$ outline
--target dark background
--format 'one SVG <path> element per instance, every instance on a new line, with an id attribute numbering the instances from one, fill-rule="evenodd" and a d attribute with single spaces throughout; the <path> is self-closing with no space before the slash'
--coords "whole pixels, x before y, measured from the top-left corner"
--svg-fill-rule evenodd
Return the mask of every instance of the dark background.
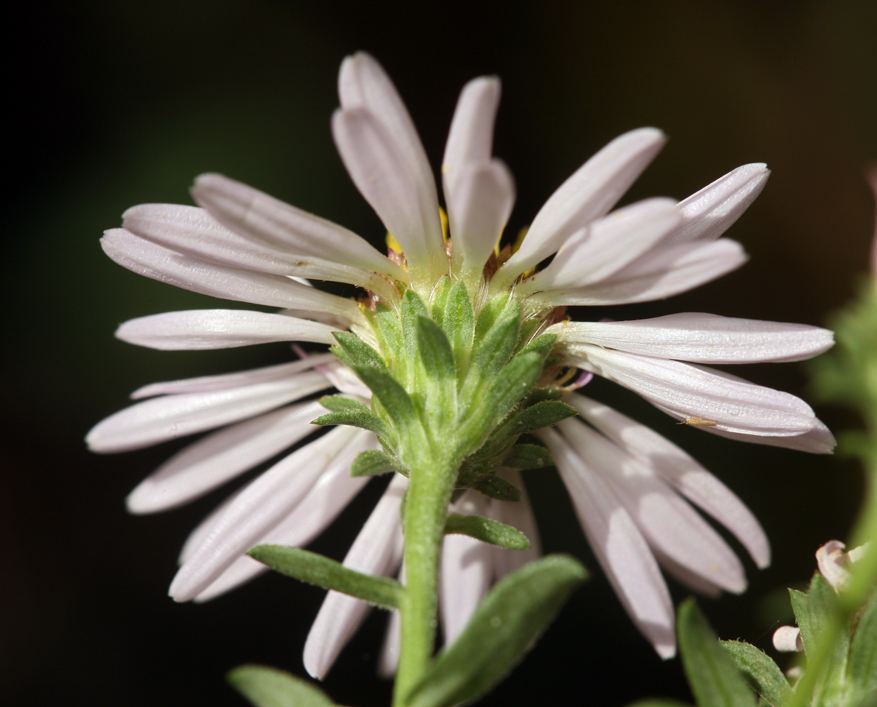
<path id="1" fill-rule="evenodd" d="M 222 680 L 226 669 L 255 660 L 303 674 L 300 653 L 322 592 L 268 576 L 208 605 L 177 605 L 165 596 L 185 534 L 226 494 L 225 489 L 183 509 L 152 517 L 127 516 L 122 499 L 141 479 L 171 453 L 170 446 L 107 458 L 87 453 L 81 438 L 93 424 L 126 404 L 127 393 L 143 383 L 262 365 L 286 355 L 274 348 L 198 353 L 159 353 L 122 344 L 111 337 L 117 324 L 134 316 L 212 305 L 204 298 L 139 278 L 105 259 L 96 240 L 131 205 L 150 201 L 190 203 L 187 188 L 198 173 L 218 170 L 380 241 L 383 229 L 345 175 L 329 134 L 337 68 L 344 56 L 363 48 L 383 62 L 410 108 L 433 164 L 438 164 L 458 92 L 466 80 L 482 74 L 500 74 L 504 90 L 495 148 L 516 175 L 519 196 L 509 229 L 516 232 L 570 173 L 607 141 L 630 128 L 654 124 L 669 133 L 670 144 L 624 200 L 660 195 L 683 198 L 739 164 L 764 160 L 774 171 L 766 190 L 731 233 L 753 257 L 740 271 L 670 302 L 580 315 L 630 318 L 687 310 L 820 324 L 850 297 L 868 265 L 874 205 L 861 175 L 877 154 L 877 4 L 869 2 L 640 2 L 344 4 L 229 0 L 33 4 L 7 25 L 4 241 L 2 288 L 6 323 L 0 464 L 0 700 L 9 705 L 242 705 Z M 748 561 L 751 589 L 743 596 L 701 602 L 720 635 L 768 646 L 775 626 L 790 620 L 784 587 L 804 583 L 814 568 L 813 552 L 824 541 L 847 534 L 861 493 L 860 473 L 850 461 L 736 443 L 679 426 L 619 388 L 596 381 L 588 393 L 629 412 L 685 446 L 743 497 L 761 519 L 774 545 L 774 565 L 761 573 Z M 662 663 L 628 621 L 591 556 L 556 473 L 548 469 L 528 476 L 547 551 L 570 551 L 594 569 L 593 579 L 577 594 L 526 661 L 484 704 L 622 704 L 650 694 L 689 698 L 678 661 Z M 388 704 L 389 685 L 373 677 L 384 617 L 375 615 L 344 652 L 324 686 L 338 702 L 357 705 Z M 340 559 L 380 491 L 375 485 L 313 547 Z M 806 396 L 806 375 L 801 364 L 736 369 L 753 380 Z M 834 430 L 856 423 L 843 410 L 817 409 Z"/>

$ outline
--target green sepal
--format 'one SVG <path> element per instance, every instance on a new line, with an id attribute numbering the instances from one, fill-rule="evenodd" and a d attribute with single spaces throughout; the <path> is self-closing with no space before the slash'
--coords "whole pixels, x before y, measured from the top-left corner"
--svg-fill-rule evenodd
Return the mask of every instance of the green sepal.
<path id="1" fill-rule="evenodd" d="M 475 515 L 465 515 L 450 513 L 446 521 L 444 534 L 460 534 L 469 536 L 486 543 L 512 550 L 522 550 L 530 548 L 530 543 L 525 534 L 509 525 L 490 519 Z"/>
<path id="2" fill-rule="evenodd" d="M 429 313 L 425 305 L 422 300 L 414 291 L 409 289 L 403 295 L 400 315 L 403 344 L 408 354 L 412 359 L 416 360 L 417 348 L 417 325 L 418 319 L 422 317 L 429 318 Z"/>
<path id="3" fill-rule="evenodd" d="M 231 670 L 226 677 L 228 682 L 255 707 L 335 707 L 335 703 L 320 689 L 314 685 L 279 669 L 258 665 L 244 665 Z"/>
<path id="4" fill-rule="evenodd" d="M 521 349 L 521 353 L 532 352 L 538 353 L 544 362 L 552 350 L 557 340 L 557 336 L 552 334 L 543 334 L 532 341 Z"/>
<path id="5" fill-rule="evenodd" d="M 852 642 L 849 655 L 848 672 L 850 680 L 858 691 L 863 695 L 874 695 L 877 691 L 877 591 L 873 591 L 860 616 Z"/>
<path id="6" fill-rule="evenodd" d="M 533 404 L 520 412 L 511 419 L 502 431 L 506 437 L 516 436 L 554 425 L 567 418 L 577 415 L 577 410 L 571 406 L 559 400 L 547 400 Z"/>
<path id="7" fill-rule="evenodd" d="M 521 492 L 519 488 L 510 482 L 503 478 L 491 473 L 471 483 L 469 487 L 491 498 L 502 501 L 516 502 L 521 500 Z"/>
<path id="8" fill-rule="evenodd" d="M 757 707 L 754 694 L 728 654 L 722 647 L 694 600 L 689 598 L 680 605 L 677 618 L 677 632 L 683 667 L 698 707 Z"/>
<path id="9" fill-rule="evenodd" d="M 529 444 L 519 444 L 512 447 L 503 460 L 501 465 L 520 469 L 542 468 L 543 467 L 552 466 L 554 462 L 549 451 L 545 447 Z"/>
<path id="10" fill-rule="evenodd" d="M 457 640 L 440 653 L 419 684 L 412 689 L 404 703 L 409 707 L 445 707 L 472 702 L 487 692 L 513 669 L 557 615 L 569 596 L 586 578 L 584 567 L 573 558 L 562 555 L 553 555 L 534 561 L 500 581 L 484 599 Z"/>
<path id="11" fill-rule="evenodd" d="M 348 425 L 371 431 L 376 435 L 383 446 L 390 448 L 395 447 L 393 432 L 385 422 L 360 402 L 339 396 L 326 396 L 320 399 L 320 404 L 333 412 L 319 417 L 312 421 L 312 424 L 321 425 Z"/>
<path id="12" fill-rule="evenodd" d="M 434 287 L 430 309 L 431 309 L 431 317 L 435 320 L 438 325 L 444 329 L 444 318 L 446 305 L 452 289 L 454 285 L 446 274 L 439 280 L 438 284 Z"/>
<path id="13" fill-rule="evenodd" d="M 719 642 L 733 659 L 738 669 L 751 681 L 756 692 L 772 707 L 780 707 L 791 694 L 791 688 L 787 679 L 777 664 L 761 650 L 746 642 L 729 640 Z"/>
<path id="14" fill-rule="evenodd" d="M 483 338 L 476 337 L 477 347 L 473 354 L 472 367 L 477 378 L 489 379 L 498 374 L 508 362 L 514 353 L 520 328 L 520 306 L 516 303 L 505 307 L 496 321 Z"/>
<path id="15" fill-rule="evenodd" d="M 458 380 L 463 381 L 469 369 L 475 328 L 475 315 L 467 287 L 462 280 L 458 280 L 450 290 L 440 323 L 447 336 L 453 351 L 458 371 Z"/>
<path id="16" fill-rule="evenodd" d="M 386 364 L 378 352 L 351 332 L 332 332 L 340 347 L 333 347 L 333 351 L 350 367 L 373 367 L 386 370 Z"/>
<path id="17" fill-rule="evenodd" d="M 400 323 L 396 312 L 385 305 L 378 304 L 374 313 L 366 311 L 367 316 L 378 339 L 378 343 L 382 352 L 392 352 L 401 351 L 403 347 L 403 341 Z M 385 360 L 394 376 L 401 381 L 407 381 L 408 377 L 407 356 L 387 356 Z"/>
<path id="18" fill-rule="evenodd" d="M 377 450 L 366 450 L 357 455 L 351 465 L 350 474 L 353 477 L 368 476 L 375 476 L 393 472 L 397 470 L 407 476 L 403 470 L 398 468 L 400 464 L 384 452 Z"/>
<path id="19" fill-rule="evenodd" d="M 425 413 L 436 430 L 443 431 L 455 421 L 457 416 L 457 395 L 455 362 L 451 346 L 443 330 L 431 318 L 419 317 L 416 323 L 416 336 L 419 358 L 425 374 Z"/>
<path id="20" fill-rule="evenodd" d="M 367 366 L 356 366 L 354 371 L 364 384 L 370 388 L 374 396 L 378 400 L 396 428 L 403 432 L 411 433 L 420 426 L 418 413 L 411 398 L 403 387 L 387 371 Z"/>
<path id="21" fill-rule="evenodd" d="M 247 554 L 278 572 L 304 582 L 353 596 L 374 605 L 392 609 L 398 608 L 403 588 L 396 580 L 364 574 L 348 568 L 336 561 L 322 555 L 298 548 L 275 545 L 261 545 L 251 549 Z"/>

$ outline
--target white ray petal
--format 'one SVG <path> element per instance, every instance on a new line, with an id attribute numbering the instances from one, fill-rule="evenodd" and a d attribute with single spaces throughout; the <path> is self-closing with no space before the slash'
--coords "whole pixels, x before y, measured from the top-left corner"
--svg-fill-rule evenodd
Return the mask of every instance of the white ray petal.
<path id="1" fill-rule="evenodd" d="M 725 317 L 702 313 L 681 313 L 643 320 L 614 322 L 565 322 L 553 326 L 546 332 L 557 334 L 560 341 L 574 349 L 580 344 L 590 344 L 637 354 L 702 363 L 735 364 L 739 363 L 800 361 L 815 356 L 829 349 L 834 343 L 833 332 L 813 326 Z"/>
<path id="2" fill-rule="evenodd" d="M 605 280 L 586 287 L 535 293 L 530 299 L 546 306 L 601 306 L 651 301 L 666 298 L 696 288 L 741 266 L 748 258 L 739 243 L 725 239 L 713 242 L 680 243 L 667 246 L 660 245 Z"/>
<path id="3" fill-rule="evenodd" d="M 205 174 L 198 177 L 192 190 L 194 199 L 223 225 L 239 233 L 251 235 L 279 248 L 282 252 L 315 257 L 353 267 L 373 271 L 404 282 L 408 279 L 403 270 L 358 235 L 338 225 L 289 205 L 247 185 L 218 174 Z"/>
<path id="4" fill-rule="evenodd" d="M 149 241 L 201 261 L 275 275 L 349 283 L 383 294 L 394 290 L 392 283 L 381 273 L 387 266 L 375 272 L 348 264 L 352 257 L 341 257 L 340 262 L 312 255 L 317 252 L 329 256 L 333 252 L 330 247 L 327 252 L 320 248 L 319 243 L 335 244 L 346 239 L 346 231 L 339 226 L 301 212 L 303 237 L 297 237 L 298 231 L 276 235 L 279 242 L 270 242 L 251 234 L 241 235 L 223 226 L 204 209 L 182 205 L 146 204 L 128 209 L 124 215 L 124 229 Z M 226 178 L 218 175 L 204 175 L 204 185 Z M 356 253 L 362 246 L 353 246 L 350 251 Z M 359 253 L 358 257 L 372 263 L 366 256 Z M 404 281 L 407 276 L 403 272 L 399 277 Z M 196 192 L 201 184 L 200 179 L 196 184 Z M 391 274 L 399 272 L 390 268 Z M 317 243 L 309 242 L 312 237 Z"/>
<path id="5" fill-rule="evenodd" d="M 209 587 L 225 570 L 286 517 L 306 496 L 323 472 L 338 465 L 347 469 L 359 448 L 349 443 L 356 433 L 349 428 L 339 427 L 284 458 L 248 485 L 220 515 L 200 545 L 185 562 L 177 573 L 168 592 L 177 601 L 189 601 Z"/>
<path id="6" fill-rule="evenodd" d="M 366 53 L 361 52 L 345 58 L 339 71 L 338 90 L 342 110 L 364 109 L 373 115 L 384 127 L 387 134 L 392 136 L 406 162 L 406 172 L 416 179 L 416 186 L 424 201 L 434 205 L 433 216 L 438 215 L 438 202 L 435 182 L 428 159 L 414 124 L 392 81 L 377 61 Z"/>
<path id="7" fill-rule="evenodd" d="M 121 325 L 116 332 L 117 338 L 130 343 L 161 350 L 199 350 L 238 347 L 266 343 L 286 341 L 306 341 L 315 343 L 334 344 L 335 340 L 332 334 L 337 328 L 320 323 L 283 315 L 244 310 L 190 310 L 152 315 L 131 320 Z"/>
<path id="8" fill-rule="evenodd" d="M 770 563 L 770 546 L 766 535 L 756 518 L 740 499 L 725 485 L 680 448 L 650 428 L 637 422 L 607 406 L 581 395 L 567 395 L 564 400 L 575 408 L 586 420 L 620 447 L 643 460 L 663 480 L 726 527 L 748 551 L 759 568 L 767 567 Z"/>
<path id="9" fill-rule="evenodd" d="M 526 535 L 530 542 L 530 548 L 525 550 L 509 550 L 497 547 L 492 547 L 494 574 L 495 581 L 519 569 L 529 562 L 538 559 L 542 553 L 537 524 L 520 472 L 513 469 L 501 469 L 498 474 L 521 489 L 521 499 L 517 502 L 490 501 L 488 515 L 493 519 L 514 527 Z"/>
<path id="10" fill-rule="evenodd" d="M 448 195 L 449 221 L 454 247 L 454 255 L 462 260 L 463 277 L 480 281 L 484 266 L 490 256 L 511 213 L 515 197 L 513 177 L 507 167 L 498 160 L 470 163 L 461 168 L 453 189 Z"/>
<path id="11" fill-rule="evenodd" d="M 347 467 L 337 465 L 322 474 L 311 490 L 284 520 L 255 543 L 303 547 L 310 543 L 328 527 L 370 479 L 366 477 L 351 477 Z M 266 566 L 248 556 L 241 556 L 207 587 L 194 598 L 195 602 L 205 602 L 228 592 L 267 570 Z M 351 444 L 361 451 L 375 447 L 376 442 L 370 433 L 360 430 Z"/>
<path id="12" fill-rule="evenodd" d="M 673 559 L 664 554 L 657 548 L 652 546 L 652 550 L 664 574 L 672 577 L 688 588 L 702 595 L 715 599 L 721 596 L 723 588 L 705 578 L 700 574 L 694 573 L 687 568 L 679 564 Z"/>
<path id="13" fill-rule="evenodd" d="M 615 211 L 591 224 L 582 231 L 566 241 L 546 268 L 522 283 L 519 288 L 522 297 L 534 292 L 585 287 L 605 280 L 648 251 L 678 225 L 681 217 L 673 200 L 660 198 L 646 200 Z"/>
<path id="14" fill-rule="evenodd" d="M 814 419 L 811 429 L 804 433 L 793 437 L 771 437 L 767 436 L 754 439 L 748 434 L 720 429 L 710 431 L 718 436 L 746 442 L 754 442 L 767 446 L 773 446 L 816 454 L 832 454 L 836 444 L 836 440 L 828 428 L 819 419 Z M 663 410 L 672 415 L 671 411 Z M 663 409 L 660 405 L 656 407 Z"/>
<path id="15" fill-rule="evenodd" d="M 451 534 L 445 536 L 442 548 L 439 589 L 440 615 L 445 645 L 451 645 L 463 630 L 482 599 L 488 592 L 493 575 L 491 546 L 468 536 Z M 487 502 L 484 497 L 472 491 L 467 491 L 451 506 L 450 511 L 464 515 L 487 515 Z"/>
<path id="16" fill-rule="evenodd" d="M 201 496 L 229 480 L 269 459 L 316 430 L 311 424 L 324 410 L 317 401 L 280 409 L 223 429 L 199 440 L 172 457 L 138 485 L 126 499 L 129 512 L 141 514 L 162 511 L 182 505 Z"/>
<path id="17" fill-rule="evenodd" d="M 746 589 L 746 580 L 742 565 L 732 550 L 692 507 L 656 476 L 653 470 L 577 419 L 570 418 L 557 424 L 560 432 L 578 453 L 586 466 L 605 480 L 633 518 L 650 545 L 672 560 L 676 565 L 729 592 L 740 593 Z"/>
<path id="18" fill-rule="evenodd" d="M 625 609 L 637 627 L 652 644 L 663 659 L 672 658 L 676 650 L 673 607 L 667 588 L 651 550 L 633 520 L 607 483 L 588 467 L 561 435 L 552 429 L 546 428 L 537 433 L 548 447 L 574 504 L 578 518 L 594 552 Z"/>
<path id="19" fill-rule="evenodd" d="M 178 253 L 137 236 L 123 229 L 113 229 L 105 233 L 101 241 L 104 252 L 117 263 L 134 272 L 159 281 L 199 293 L 224 299 L 274 307 L 290 308 L 334 315 L 350 322 L 361 318 L 356 302 L 303 285 L 284 276 L 255 272 L 204 261 Z"/>
<path id="20" fill-rule="evenodd" d="M 492 154 L 493 130 L 500 97 L 501 87 L 499 79 L 495 77 L 479 77 L 466 84 L 461 92 L 452 121 L 442 163 L 442 173 L 447 197 L 458 177 L 463 166 L 469 163 L 489 162 Z"/>
<path id="21" fill-rule="evenodd" d="M 720 237 L 742 214 L 762 191 L 770 174 L 765 164 L 756 163 L 740 166 L 678 204 L 684 220 L 678 229 L 667 238 L 667 243 L 714 240 Z"/>
<path id="22" fill-rule="evenodd" d="M 264 413 L 328 387 L 330 383 L 320 372 L 312 371 L 276 380 L 241 386 L 230 389 L 191 393 L 149 399 L 126 408 L 103 420 L 90 431 L 86 439 L 91 450 L 102 453 L 126 451 L 140 448 L 240 421 Z"/>
<path id="23" fill-rule="evenodd" d="M 336 145 L 348 172 L 359 190 L 400 245 L 407 259 L 412 280 L 416 286 L 430 286 L 447 272 L 447 262 L 441 228 L 438 203 L 434 191 L 426 190 L 397 137 L 390 133 L 377 117 L 365 109 L 337 110 L 332 119 L 332 127 Z"/>
<path id="24" fill-rule="evenodd" d="M 626 133 L 612 141 L 584 164 L 552 195 L 535 217 L 522 245 L 497 274 L 496 285 L 504 289 L 520 275 L 557 251 L 568 237 L 594 219 L 606 214 L 648 165 L 666 141 L 665 136 L 655 128 L 644 128 Z"/>
<path id="25" fill-rule="evenodd" d="M 402 499 L 408 480 L 397 473 L 351 547 L 343 563 L 347 567 L 368 574 L 386 576 L 395 571 L 401 561 L 402 551 L 402 532 L 399 514 Z M 322 680 L 331 668 L 344 645 L 362 621 L 370 606 L 361 600 L 330 590 L 309 633 L 304 650 L 304 667 L 312 677 Z"/>
<path id="26" fill-rule="evenodd" d="M 140 388 L 131 393 L 130 397 L 136 400 L 158 395 L 203 392 L 222 390 L 259 383 L 283 379 L 298 373 L 323 366 L 338 360 L 332 353 L 314 355 L 288 363 L 225 374 L 154 383 Z"/>
<path id="27" fill-rule="evenodd" d="M 683 421 L 692 417 L 717 423 L 697 427 L 710 432 L 724 431 L 736 433 L 753 442 L 762 442 L 763 438 L 790 438 L 810 432 L 817 423 L 812 409 L 800 399 L 789 394 L 753 384 L 734 376 L 692 364 L 625 353 L 582 344 L 575 355 L 567 357 L 576 365 L 630 388 L 678 420 Z"/>

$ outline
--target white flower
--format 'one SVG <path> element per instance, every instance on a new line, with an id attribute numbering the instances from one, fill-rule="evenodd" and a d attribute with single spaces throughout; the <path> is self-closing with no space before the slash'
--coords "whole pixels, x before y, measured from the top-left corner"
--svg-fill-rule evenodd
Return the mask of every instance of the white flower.
<path id="1" fill-rule="evenodd" d="M 560 187 L 533 219 L 527 236 L 514 252 L 496 247 L 514 205 L 514 184 L 507 166 L 492 156 L 492 132 L 501 89 L 496 78 L 478 78 L 463 88 L 441 165 L 451 241 L 445 243 L 434 177 L 415 129 L 391 81 L 371 56 L 359 54 L 344 60 L 339 77 L 340 108 L 331 119 L 335 142 L 350 176 L 402 249 L 387 258 L 354 233 L 225 177 L 209 173 L 198 178 L 191 193 L 199 206 L 140 205 L 126 211 L 122 228 L 107 231 L 101 245 L 113 260 L 134 272 L 203 294 L 280 309 L 277 313 L 222 309 L 159 314 L 126 322 L 116 333 L 124 341 L 164 350 L 225 348 L 280 341 L 333 344 L 333 332 L 351 331 L 376 349 L 379 341 L 359 303 L 311 288 L 305 278 L 353 284 L 369 293 L 367 302 L 398 310 L 402 291 L 411 287 L 428 304 L 443 277 L 464 282 L 477 312 L 496 296 L 518 300 L 530 335 L 555 333 L 562 362 L 628 386 L 672 416 L 713 434 L 819 453 L 831 451 L 834 439 L 803 401 L 695 364 L 800 360 L 831 347 L 831 332 L 811 327 L 686 314 L 633 322 L 587 323 L 560 321 L 564 306 L 632 303 L 669 297 L 721 276 L 746 261 L 739 244 L 719 238 L 757 196 L 769 175 L 763 164 L 741 166 L 683 202 L 655 198 L 610 211 L 664 144 L 662 133 L 649 127 L 622 135 L 596 154 Z M 675 445 L 606 407 L 575 394 L 566 398 L 594 429 L 575 419 L 539 433 L 556 460 L 590 541 L 629 614 L 663 657 L 675 652 L 671 604 L 657 564 L 700 592 L 743 591 L 746 578 L 733 552 L 683 498 L 699 506 L 736 535 L 761 567 L 769 562 L 769 548 L 758 523 L 734 495 Z M 149 385 L 133 394 L 139 402 L 96 425 L 87 438 L 95 452 L 125 451 L 216 429 L 173 457 L 133 491 L 127 504 L 133 513 L 155 512 L 184 504 L 289 449 L 315 431 L 309 422 L 325 411 L 309 396 L 333 388 L 367 404 L 370 392 L 331 354 L 317 354 L 286 364 L 226 375 Z M 347 472 L 354 457 L 379 445 L 370 432 L 341 426 L 288 454 L 217 509 L 188 539 L 170 592 L 177 601 L 210 599 L 264 569 L 243 553 L 260 543 L 305 545 L 328 525 L 366 481 Z M 498 551 L 465 537 L 448 537 L 442 563 L 441 591 L 446 639 L 453 640 L 491 582 L 538 552 L 529 505 L 488 500 L 468 491 L 456 501 L 456 512 L 486 514 L 522 529 L 535 544 L 531 552 Z M 404 479 L 397 475 L 349 553 L 345 564 L 376 575 L 396 573 L 401 557 L 398 506 Z M 324 676 L 365 610 L 360 601 L 330 593 L 308 639 L 305 661 L 311 674 Z M 382 665 L 393 666 L 392 640 Z"/>

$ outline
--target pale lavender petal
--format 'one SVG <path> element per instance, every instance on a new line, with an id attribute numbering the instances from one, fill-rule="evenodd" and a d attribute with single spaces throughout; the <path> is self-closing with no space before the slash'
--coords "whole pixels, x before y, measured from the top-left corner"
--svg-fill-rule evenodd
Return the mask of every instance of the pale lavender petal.
<path id="1" fill-rule="evenodd" d="M 198 498 L 229 480 L 269 459 L 316 430 L 311 422 L 325 411 L 317 401 L 280 409 L 221 430 L 199 440 L 172 457 L 137 486 L 127 498 L 127 509 L 133 513 L 151 513 L 176 507 Z"/>
<path id="2" fill-rule="evenodd" d="M 688 588 L 702 595 L 712 598 L 717 598 L 721 596 L 723 588 L 705 578 L 700 574 L 691 571 L 663 553 L 653 545 L 651 548 L 664 574 L 672 577 Z"/>
<path id="3" fill-rule="evenodd" d="M 385 637 L 378 660 L 378 667 L 377 671 L 379 676 L 388 679 L 393 677 L 397 670 L 401 648 L 401 615 L 399 611 L 393 610 L 390 613 L 385 633 Z M 402 581 L 402 570 L 400 570 L 400 581 Z"/>
<path id="4" fill-rule="evenodd" d="M 637 422 L 605 405 L 578 394 L 565 396 L 564 401 L 575 407 L 586 420 L 620 447 L 643 460 L 664 481 L 670 484 L 692 502 L 725 526 L 746 548 L 759 568 L 767 567 L 770 563 L 770 546 L 766 535 L 754 515 L 732 491 L 680 448 L 650 428 Z"/>
<path id="5" fill-rule="evenodd" d="M 395 475 L 388 488 L 351 547 L 344 561 L 345 566 L 363 573 L 385 576 L 393 573 L 400 563 L 402 555 L 402 531 L 399 514 L 407 480 L 400 475 Z M 371 607 L 365 601 L 330 590 L 308 635 L 304 650 L 304 667 L 312 677 L 322 680 L 331 668 L 341 650 Z"/>
<path id="6" fill-rule="evenodd" d="M 566 322 L 552 326 L 547 332 L 558 334 L 560 342 L 574 351 L 579 344 L 592 344 L 629 353 L 701 363 L 736 364 L 741 363 L 798 361 L 813 357 L 831 348 L 834 342 L 832 331 L 812 326 L 726 317 L 701 313 L 682 313 L 643 320 L 615 322 Z"/>
<path id="7" fill-rule="evenodd" d="M 320 249 L 319 244 L 311 242 L 310 238 L 331 244 L 346 240 L 349 232 L 336 225 L 301 212 L 302 237 L 297 237 L 298 231 L 277 235 L 279 242 L 271 242 L 250 234 L 239 234 L 223 226 L 204 209 L 182 205 L 148 204 L 134 207 L 125 212 L 123 225 L 125 229 L 147 240 L 198 260 L 259 272 L 292 277 L 303 277 L 354 284 L 382 294 L 386 291 L 391 294 L 394 288 L 384 275 L 349 264 L 351 257 L 341 257 L 340 261 L 317 257 L 313 253 L 332 254 Z M 217 175 L 204 175 L 205 184 L 226 179 Z M 352 246 L 351 250 L 356 253 L 362 246 Z M 405 280 L 404 271 L 399 279 Z M 359 253 L 359 258 L 369 258 Z M 392 274 L 398 272 L 391 267 Z"/>
<path id="8" fill-rule="evenodd" d="M 258 383 L 279 380 L 310 369 L 315 369 L 338 359 L 331 353 L 313 355 L 293 362 L 244 371 L 212 376 L 205 376 L 181 380 L 153 383 L 135 390 L 130 397 L 136 400 L 158 395 L 203 392 L 222 390 Z"/>
<path id="9" fill-rule="evenodd" d="M 493 575 L 491 546 L 468 536 L 451 534 L 445 536 L 441 557 L 441 570 L 439 588 L 440 615 L 445 644 L 450 646 L 466 626 L 470 618 L 489 589 Z M 475 492 L 467 490 L 449 510 L 455 513 L 484 516 L 487 512 L 487 499 Z"/>
<path id="10" fill-rule="evenodd" d="M 271 381 L 236 387 L 231 389 L 174 395 L 150 399 L 125 408 L 99 423 L 89 433 L 86 440 L 92 451 L 104 453 L 126 451 L 140 448 L 236 422 L 264 413 L 328 387 L 330 383 L 321 373 L 312 371 Z"/>
<path id="11" fill-rule="evenodd" d="M 417 285 L 426 286 L 436 282 L 448 270 L 441 228 L 438 203 L 433 190 L 425 189 L 417 172 L 412 167 L 410 154 L 406 153 L 405 148 L 377 117 L 366 109 L 355 108 L 336 111 L 332 119 L 332 127 L 336 145 L 348 172 L 359 190 L 400 245 L 407 259 L 412 280 Z"/>
<path id="12" fill-rule="evenodd" d="M 116 332 L 117 338 L 130 343 L 161 350 L 198 350 L 239 347 L 243 346 L 284 341 L 307 341 L 316 343 L 335 344 L 332 332 L 339 329 L 319 323 L 284 315 L 242 310 L 192 310 L 190 311 L 170 312 L 133 319 L 121 325 Z"/>
<path id="13" fill-rule="evenodd" d="M 760 437 L 754 440 L 747 434 L 742 434 L 720 429 L 710 431 L 718 436 L 736 440 L 754 442 L 767 446 L 773 446 L 816 454 L 832 454 L 836 444 L 836 440 L 828 428 L 819 419 L 814 419 L 812 428 L 803 434 L 791 437 Z"/>
<path id="14" fill-rule="evenodd" d="M 497 274 L 496 286 L 505 288 L 521 274 L 556 252 L 567 238 L 593 220 L 607 214 L 651 161 L 666 141 L 664 135 L 654 128 L 644 128 L 624 134 L 611 142 L 576 171 L 549 199 L 536 216 L 520 248 Z"/>
<path id="15" fill-rule="evenodd" d="M 586 467 L 602 477 L 611 487 L 652 547 L 684 569 L 727 591 L 739 593 L 746 589 L 746 580 L 742 565 L 732 550 L 711 526 L 685 501 L 654 474 L 653 470 L 577 419 L 571 418 L 558 423 L 558 429 L 579 455 Z"/>
<path id="16" fill-rule="evenodd" d="M 282 252 L 315 257 L 353 267 L 373 271 L 404 282 L 407 278 L 403 270 L 359 236 L 338 225 L 289 205 L 247 185 L 218 174 L 205 174 L 198 177 L 192 190 L 194 199 L 222 224 L 239 233 L 250 235 L 278 247 Z"/>
<path id="17" fill-rule="evenodd" d="M 696 288 L 741 266 L 748 259 L 742 247 L 734 241 L 724 239 L 714 242 L 701 242 L 660 245 L 644 255 L 606 280 L 585 287 L 535 293 L 530 300 L 548 306 L 601 306 L 651 301 L 666 298 Z"/>
<path id="18" fill-rule="evenodd" d="M 751 442 L 762 443 L 775 437 L 774 445 L 787 446 L 787 441 L 810 432 L 819 424 L 811 408 L 795 396 L 751 383 L 729 374 L 695 365 L 608 350 L 596 346 L 582 345 L 577 353 L 567 357 L 572 363 L 634 390 L 660 409 L 681 421 L 696 418 L 709 424 L 700 424 L 697 428 L 716 433 L 732 433 Z"/>
<path id="19" fill-rule="evenodd" d="M 284 276 L 256 272 L 205 261 L 179 253 L 151 242 L 122 229 L 114 229 L 104 233 L 101 243 L 105 253 L 117 263 L 137 273 L 165 283 L 214 297 L 274 307 L 293 308 L 330 314 L 350 321 L 359 319 L 361 315 L 355 302 L 303 285 Z"/>
<path id="20" fill-rule="evenodd" d="M 462 258 L 463 277 L 480 279 L 484 266 L 495 247 L 512 211 L 515 195 L 513 178 L 507 167 L 497 159 L 489 162 L 467 164 L 461 169 L 448 203 L 450 228 L 454 246 L 454 255 Z"/>
<path id="21" fill-rule="evenodd" d="M 325 530 L 371 478 L 367 477 L 351 477 L 349 468 L 337 465 L 322 474 L 311 490 L 284 520 L 255 543 L 302 547 L 307 545 Z M 265 565 L 247 556 L 240 556 L 212 583 L 195 597 L 195 602 L 204 602 L 228 592 L 268 569 Z M 360 451 L 376 447 L 376 441 L 370 433 L 360 430 L 350 444 Z"/>
<path id="22" fill-rule="evenodd" d="M 714 240 L 720 237 L 742 214 L 761 192 L 766 183 L 770 173 L 765 164 L 755 163 L 739 167 L 686 199 L 678 204 L 684 220 L 678 229 L 667 238 L 667 243 Z"/>
<path id="23" fill-rule="evenodd" d="M 445 185 L 446 198 L 458 176 L 461 168 L 468 163 L 476 163 L 489 162 L 492 154 L 493 130 L 500 97 L 500 80 L 495 77 L 481 77 L 468 82 L 460 94 L 451 125 L 442 164 L 442 173 Z"/>
<path id="24" fill-rule="evenodd" d="M 586 287 L 605 280 L 648 251 L 664 238 L 681 221 L 675 202 L 669 199 L 649 199 L 618 210 L 596 221 L 562 245 L 549 266 L 521 284 L 519 290 L 523 297 L 538 291 Z"/>
<path id="25" fill-rule="evenodd" d="M 392 81 L 377 61 L 366 53 L 360 52 L 344 59 L 339 74 L 338 89 L 341 106 L 343 110 L 363 109 L 372 114 L 383 126 L 387 134 L 392 137 L 406 163 L 405 173 L 413 175 L 417 182 L 416 186 L 423 200 L 433 205 L 433 216 L 438 215 L 438 201 L 435 183 L 428 159 L 413 122 Z"/>
<path id="26" fill-rule="evenodd" d="M 357 432 L 347 427 L 339 427 L 286 457 L 261 475 L 243 490 L 218 518 L 201 544 L 179 569 L 168 592 L 177 601 L 189 601 L 209 587 L 230 565 L 283 520 L 306 496 L 324 471 L 331 467 L 340 466 L 347 469 L 360 447 L 349 444 Z"/>
<path id="27" fill-rule="evenodd" d="M 491 547 L 493 558 L 494 580 L 498 580 L 522 567 L 529 562 L 538 559 L 542 553 L 537 525 L 523 481 L 521 473 L 513 469 L 501 469 L 498 474 L 521 489 L 521 499 L 517 502 L 490 501 L 487 515 L 493 519 L 511 526 L 524 533 L 530 542 L 530 548 L 525 550 L 510 550 L 498 547 Z"/>
<path id="28" fill-rule="evenodd" d="M 596 556 L 624 607 L 637 627 L 652 644 L 663 659 L 672 658 L 676 650 L 673 605 L 656 560 L 635 523 L 607 483 L 589 468 L 560 434 L 549 428 L 539 431 L 538 435 L 547 445 L 570 495 L 583 529 Z"/>

